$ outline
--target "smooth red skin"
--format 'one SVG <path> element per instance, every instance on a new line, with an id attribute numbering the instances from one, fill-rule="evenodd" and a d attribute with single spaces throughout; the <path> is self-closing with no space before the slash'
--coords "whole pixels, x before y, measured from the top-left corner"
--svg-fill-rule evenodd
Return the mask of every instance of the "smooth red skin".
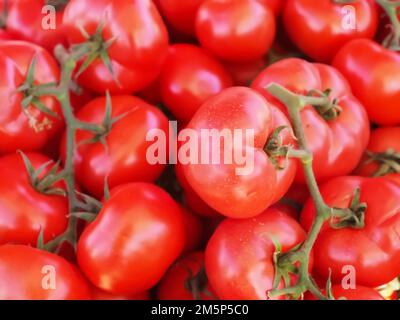
<path id="1" fill-rule="evenodd" d="M 386 152 L 391 149 L 397 151 L 395 152 L 400 152 L 400 127 L 380 127 L 382 128 L 377 128 L 372 131 L 369 143 L 366 150 L 376 153 L 381 153 Z M 376 173 L 379 168 L 380 164 L 376 162 L 368 162 L 369 158 L 365 156 L 356 171 L 356 174 L 367 177 L 372 176 Z M 387 178 L 397 183 L 400 183 L 400 173 L 393 173 L 385 176 Z"/>
<path id="2" fill-rule="evenodd" d="M 188 127 L 196 131 L 201 140 L 201 130 L 205 128 L 213 128 L 219 130 L 229 129 L 232 133 L 235 129 L 250 129 L 254 130 L 254 146 L 243 146 L 243 148 L 254 148 L 254 170 L 247 175 L 236 175 L 236 169 L 241 167 L 234 162 L 230 164 L 224 164 L 221 158 L 221 164 L 195 164 L 183 165 L 185 177 L 197 194 L 210 206 L 217 211 L 226 216 L 234 218 L 247 218 L 255 216 L 263 212 L 266 208 L 280 199 L 292 184 L 296 170 L 296 162 L 292 159 L 280 159 L 284 170 L 277 170 L 263 149 L 272 132 L 281 125 L 290 128 L 283 131 L 281 136 L 284 144 L 290 144 L 294 143 L 289 121 L 278 108 L 268 102 L 258 93 L 250 88 L 240 87 L 232 87 L 207 101 L 194 116 Z M 220 155 L 224 155 L 223 148 Z M 209 155 L 214 151 L 210 150 Z M 202 145 L 199 140 L 198 145 Z"/>
<path id="3" fill-rule="evenodd" d="M 257 0 L 260 2 L 264 4 L 270 8 L 275 15 L 275 16 L 279 16 L 281 13 L 284 7 L 287 0 Z"/>
<path id="4" fill-rule="evenodd" d="M 339 70 L 348 80 L 352 88 L 354 94 L 364 105 L 371 121 L 379 125 L 387 126 L 400 124 L 400 55 L 395 52 L 386 49 L 371 40 L 356 40 L 349 43 L 340 50 L 333 61 L 333 66 Z"/>
<path id="5" fill-rule="evenodd" d="M 7 14 L 6 27 L 7 31 L 12 34 L 13 38 L 28 41 L 34 43 L 43 47 L 52 53 L 55 46 L 59 44 L 66 46 L 67 42 L 62 22 L 63 18 L 63 12 L 56 12 L 56 29 L 47 29 L 47 30 L 42 27 L 42 22 L 46 15 L 42 13 L 42 9 L 46 4 L 46 0 L 15 0 L 9 1 L 9 5 Z M 45 18 L 44 22 L 48 22 Z"/>
<path id="6" fill-rule="evenodd" d="M 132 295 L 114 295 L 104 291 L 95 287 L 91 287 L 91 299 L 94 300 L 103 300 L 101 301 L 116 300 L 120 301 L 127 300 L 150 300 L 150 294 L 148 291 Z"/>
<path id="7" fill-rule="evenodd" d="M 110 199 L 106 201 L 96 220 L 85 229 L 78 243 L 77 257 L 80 268 L 87 277 L 96 287 L 116 295 L 135 294 L 148 290 L 158 283 L 168 268 L 181 253 L 185 243 L 185 229 L 181 209 L 167 193 L 155 185 L 144 183 L 133 183 L 121 186 L 112 191 Z"/>
<path id="8" fill-rule="evenodd" d="M 232 86 L 233 82 L 230 76 L 221 63 L 203 49 L 193 45 L 187 44 L 177 44 L 170 46 L 167 58 L 159 79 L 162 101 L 181 123 L 188 123 L 203 103 L 223 90 Z"/>
<path id="9" fill-rule="evenodd" d="M 203 238 L 203 231 L 204 227 L 202 222 L 199 217 L 195 215 L 191 212 L 185 208 L 182 208 L 183 214 L 183 221 L 185 226 L 186 234 L 186 239 L 184 248 L 182 253 L 185 254 L 192 252 L 200 248 Z"/>
<path id="10" fill-rule="evenodd" d="M 321 193 L 327 205 L 331 207 L 342 208 L 348 208 L 355 189 L 360 186 L 361 192 L 360 201 L 366 203 L 368 207 L 365 216 L 365 228 L 357 230 L 352 228 L 334 229 L 330 227 L 329 222 L 325 223 L 314 246 L 314 272 L 325 279 L 329 276 L 329 270 L 332 270 L 332 281 L 339 283 L 343 280 L 342 266 L 348 265 L 354 266 L 357 285 L 376 287 L 389 282 L 400 274 L 400 240 L 399 236 L 400 228 L 400 188 L 395 184 L 383 178 L 377 178 L 351 177 L 347 176 L 333 179 L 320 186 Z M 305 230 L 309 230 L 314 219 L 315 211 L 313 203 L 309 198 L 301 214 L 301 223 Z"/>
<path id="11" fill-rule="evenodd" d="M 160 164 L 150 165 L 146 158 L 147 148 L 155 142 L 146 142 L 146 136 L 151 129 L 160 129 L 168 135 L 169 125 L 168 120 L 160 110 L 133 96 L 112 96 L 112 118 L 127 113 L 124 117 L 114 124 L 106 138 L 107 150 L 101 142 L 90 144 L 80 144 L 75 153 L 75 164 L 77 180 L 84 189 L 94 196 L 100 199 L 103 195 L 104 189 L 104 184 L 106 177 L 110 188 L 129 182 L 153 182 L 159 177 L 166 164 Z M 99 124 L 103 122 L 106 103 L 106 97 L 99 97 L 89 103 L 78 112 L 77 118 L 86 122 Z M 78 145 L 83 141 L 92 138 L 93 134 L 87 131 L 77 130 L 76 141 Z M 65 160 L 65 135 L 61 147 L 61 155 Z"/>
<path id="12" fill-rule="evenodd" d="M 199 272 L 201 268 L 204 268 L 204 252 L 198 251 L 187 255 L 176 261 L 166 273 L 160 282 L 157 288 L 157 300 L 195 300 L 194 294 L 185 288 L 185 283 L 190 277 L 195 275 Z M 204 293 L 200 293 L 201 300 L 217 300 L 217 298 L 214 294 L 213 289 L 207 284 L 207 290 L 211 293 L 212 297 Z"/>
<path id="13" fill-rule="evenodd" d="M 76 267 L 59 256 L 27 246 L 15 245 L 4 245 L 0 247 L 0 300 L 86 300 L 90 299 L 90 293 L 89 286 Z M 48 273 L 42 273 L 43 267 L 50 266 L 54 268 L 56 273 L 55 279 L 56 289 L 52 290 L 45 290 L 42 286 L 42 280 Z"/>
<path id="14" fill-rule="evenodd" d="M 181 33 L 186 35 L 195 36 L 195 20 L 197 12 L 200 6 L 205 0 L 187 0 L 183 1 L 179 0 L 159 0 L 159 7 L 162 14 L 175 30 Z"/>
<path id="15" fill-rule="evenodd" d="M 343 110 L 339 117 L 332 121 L 325 121 L 312 106 L 306 106 L 301 112 L 301 118 L 306 139 L 314 158 L 313 167 L 316 178 L 320 181 L 333 177 L 348 174 L 353 171 L 359 162 L 367 145 L 370 132 L 368 117 L 364 108 L 352 94 L 348 83 L 338 71 L 328 65 L 318 64 L 312 64 L 304 60 L 295 58 L 289 58 L 278 62 L 265 69 L 252 84 L 252 88 L 256 89 L 266 97 L 268 101 L 278 105 L 287 113 L 287 108 L 267 92 L 266 88 L 273 83 L 279 84 L 296 93 L 305 95 L 312 89 L 323 91 L 328 88 L 332 90 L 331 98 L 337 98 Z M 297 173 L 296 182 L 305 184 L 303 170 L 299 169 Z"/>
<path id="16" fill-rule="evenodd" d="M 12 36 L 6 31 L 4 29 L 0 29 L 0 38 L 1 42 L 3 40 L 12 40 Z"/>
<path id="17" fill-rule="evenodd" d="M 36 246 L 40 230 L 42 230 L 46 242 L 61 234 L 66 228 L 68 223 L 68 202 L 66 198 L 62 196 L 51 196 L 43 194 L 35 190 L 31 184 L 24 164 L 20 154 L 11 154 L 0 158 L 0 169 L 2 173 L 2 178 L 0 182 L 0 245 L 11 243 Z M 26 155 L 30 160 L 35 169 L 51 161 L 49 157 L 36 153 L 27 153 Z M 50 162 L 48 169 L 52 168 Z"/>
<path id="18" fill-rule="evenodd" d="M 371 39 L 375 36 L 378 26 L 378 11 L 376 5 L 371 0 L 357 0 L 351 3 L 355 10 L 357 26 L 355 30 L 347 30 L 342 26 L 344 15 L 341 9 L 347 4 L 338 4 L 331 0 L 288 0 L 284 9 L 283 18 L 285 28 L 289 36 L 299 49 L 314 60 L 320 62 L 327 63 L 331 62 L 335 55 L 345 44 L 354 39 L 367 38 Z"/>
<path id="19" fill-rule="evenodd" d="M 268 64 L 268 57 L 263 57 L 263 58 L 247 62 L 224 62 L 224 66 L 231 76 L 236 86 L 249 86 L 262 70 L 264 70 Z"/>
<path id="20" fill-rule="evenodd" d="M 275 37 L 276 27 L 275 17 L 269 8 L 257 1 L 253 0 L 206 0 L 201 6 L 197 14 L 196 21 L 196 31 L 198 39 L 202 46 L 221 59 L 231 61 L 249 61 L 261 58 L 270 48 Z"/>
<path id="21" fill-rule="evenodd" d="M 38 132 L 34 130 L 30 124 L 28 118 L 22 110 L 21 103 L 23 98 L 23 94 L 16 92 L 17 88 L 24 84 L 26 78 L 26 74 L 31 63 L 32 58 L 36 56 L 36 65 L 34 78 L 36 84 L 44 84 L 52 82 L 58 82 L 59 78 L 59 68 L 56 61 L 47 51 L 36 45 L 22 41 L 2 41 L 0 44 L 0 68 L 2 76 L 0 80 L 0 98 L 1 104 L 0 127 L 0 153 L 11 153 L 17 150 L 30 151 L 39 151 L 48 143 L 52 136 L 60 130 L 63 124 L 59 104 L 54 97 L 46 96 L 41 98 L 41 102 L 50 109 L 60 115 L 60 120 L 44 114 L 36 108 L 32 106 L 28 106 L 28 110 L 40 123 L 47 117 L 52 123 L 51 128 Z"/>
<path id="22" fill-rule="evenodd" d="M 103 63 L 98 58 L 79 78 L 79 83 L 94 92 L 103 93 L 107 90 L 115 94 L 130 93 L 139 91 L 155 80 L 159 73 L 166 57 L 168 45 L 168 33 L 155 5 L 149 0 L 71 0 L 65 9 L 63 22 L 69 43 L 74 44 L 81 43 L 85 40 L 79 28 L 80 24 L 89 34 L 93 34 L 105 15 L 109 15 L 103 31 L 103 37 L 107 40 L 116 36 L 116 39 L 108 51 L 112 63 L 115 80 Z"/>
<path id="23" fill-rule="evenodd" d="M 356 289 L 345 289 L 340 285 L 332 285 L 332 292 L 335 299 L 345 298 L 347 300 L 385 300 L 375 289 L 367 287 L 357 285 Z M 305 295 L 304 300 L 317 300 L 311 293 L 307 292 Z M 325 294 L 326 290 L 322 290 Z"/>
<path id="24" fill-rule="evenodd" d="M 275 273 L 273 261 L 273 255 L 275 251 L 275 245 L 271 238 L 282 245 L 282 252 L 286 252 L 304 241 L 306 235 L 304 231 L 296 221 L 285 213 L 273 208 L 269 208 L 265 212 L 254 218 L 242 220 L 226 219 L 220 224 L 207 245 L 205 256 L 205 265 L 210 284 L 214 289 L 218 297 L 224 300 L 267 300 L 267 291 L 271 290 Z M 283 282 L 281 282 L 279 288 L 283 288 Z M 281 295 L 280 299 L 285 299 Z"/>

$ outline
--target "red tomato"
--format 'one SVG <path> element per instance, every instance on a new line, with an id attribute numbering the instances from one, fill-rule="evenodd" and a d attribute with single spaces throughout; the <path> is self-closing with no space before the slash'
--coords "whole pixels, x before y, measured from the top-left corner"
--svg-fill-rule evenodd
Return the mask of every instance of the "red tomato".
<path id="1" fill-rule="evenodd" d="M 50 253 L 26 246 L 14 245 L 5 245 L 0 247 L 0 300 L 85 300 L 90 299 L 90 291 L 87 283 L 79 272 L 77 268 L 59 256 Z"/>
<path id="2" fill-rule="evenodd" d="M 400 274 L 400 188 L 395 184 L 383 178 L 340 177 L 331 180 L 322 185 L 320 189 L 325 202 L 331 207 L 340 208 L 348 208 L 354 196 L 354 189 L 361 188 L 360 203 L 366 203 L 367 207 L 365 214 L 365 227 L 361 229 L 355 229 L 349 226 L 341 229 L 333 229 L 328 221 L 323 227 L 314 246 L 314 271 L 323 278 L 327 278 L 330 270 L 332 271 L 332 282 L 340 283 L 347 273 L 342 271 L 344 266 L 353 266 L 357 285 L 376 287 L 392 280 Z M 313 202 L 310 198 L 306 204 L 301 215 L 301 223 L 305 229 L 309 230 L 314 219 L 315 213 Z"/>
<path id="3" fill-rule="evenodd" d="M 400 55 L 384 48 L 373 41 L 364 39 L 365 40 L 356 40 L 349 43 L 341 49 L 334 59 L 333 64 L 349 81 L 355 95 L 365 106 L 371 121 L 380 125 L 395 125 L 400 124 L 400 85 Z"/>
<path id="4" fill-rule="evenodd" d="M 208 100 L 199 110 L 188 125 L 189 129 L 195 130 L 198 139 L 195 144 L 200 145 L 200 153 L 208 155 L 209 161 L 202 161 L 200 155 L 195 155 L 198 164 L 190 163 L 184 166 L 185 177 L 198 195 L 210 206 L 217 211 L 229 217 L 238 218 L 248 218 L 259 214 L 282 197 L 293 181 L 297 163 L 292 159 L 276 158 L 279 163 L 275 165 L 265 150 L 274 130 L 283 126 L 287 127 L 279 134 L 284 145 L 294 143 L 289 121 L 278 108 L 268 102 L 258 93 L 250 88 L 240 87 L 233 87 Z M 228 130 L 232 135 L 239 129 L 242 134 L 242 146 L 236 143 L 228 144 L 222 143 L 218 146 L 208 138 L 209 147 L 203 147 L 207 138 L 202 138 L 202 130 L 212 128 L 220 132 Z M 244 154 L 244 150 L 248 155 L 249 162 L 246 171 L 239 175 L 237 169 L 243 169 L 245 165 L 240 165 L 234 158 L 232 162 L 226 162 L 225 154 Z M 244 136 L 249 128 L 255 134 L 250 144 Z M 210 155 L 215 159 L 218 150 L 220 155 L 218 163 L 214 164 Z M 235 137 L 231 137 L 233 142 Z"/>
<path id="5" fill-rule="evenodd" d="M 176 261 L 168 271 L 160 282 L 157 289 L 157 299 L 162 300 L 216 300 L 217 298 L 209 284 L 204 268 L 204 252 L 194 252 Z"/>
<path id="6" fill-rule="evenodd" d="M 181 209 L 165 191 L 151 184 L 135 183 L 118 187 L 112 191 L 110 199 L 106 201 L 98 217 L 83 233 L 78 243 L 77 257 L 80 268 L 94 285 L 103 290 L 116 295 L 136 294 L 147 290 L 156 285 L 168 268 L 180 254 L 184 246 L 185 240 L 185 231 Z"/>
<path id="7" fill-rule="evenodd" d="M 30 245 L 35 246 L 38 239 L 40 230 L 42 230 L 46 242 L 61 234 L 66 229 L 68 221 L 67 216 L 69 212 L 67 199 L 62 196 L 47 195 L 36 190 L 32 184 L 29 177 L 22 158 L 20 154 L 11 154 L 0 158 L 0 169 L 2 173 L 2 178 L 0 184 L 0 245 L 10 243 Z M 33 166 L 36 169 L 49 162 L 50 159 L 40 154 L 32 153 L 27 155 Z M 48 166 L 41 176 L 48 172 L 54 164 L 50 162 Z"/>
<path id="8" fill-rule="evenodd" d="M 99 289 L 95 287 L 92 287 L 91 294 L 92 301 L 93 300 L 120 300 L 118 301 L 125 300 L 150 300 L 150 295 L 148 291 L 132 295 L 114 295 Z"/>
<path id="9" fill-rule="evenodd" d="M 249 61 L 261 58 L 270 48 L 275 37 L 276 25 L 275 18 L 270 9 L 259 2 L 254 0 L 207 0 L 201 5 L 197 14 L 196 23 L 196 30 L 198 39 L 204 48 L 208 49 L 215 55 L 222 59 L 230 61 Z"/>
<path id="10" fill-rule="evenodd" d="M 370 131 L 368 118 L 364 108 L 352 94 L 348 83 L 337 70 L 327 65 L 310 63 L 300 59 L 290 58 L 278 62 L 268 67 L 257 77 L 252 86 L 264 95 L 269 101 L 280 105 L 281 109 L 287 112 L 286 107 L 269 94 L 266 89 L 271 83 L 277 83 L 298 94 L 308 95 L 316 90 L 322 93 L 327 89 L 331 90 L 330 99 L 336 99 L 342 111 L 336 119 L 326 120 L 313 106 L 306 106 L 301 112 L 302 123 L 308 145 L 314 157 L 313 168 L 317 179 L 321 180 L 337 176 L 348 174 L 354 170 L 360 160 L 368 142 Z M 305 183 L 303 170 L 298 170 L 297 182 Z"/>
<path id="11" fill-rule="evenodd" d="M 354 289 L 345 289 L 340 285 L 332 285 L 332 292 L 335 299 L 339 299 L 344 298 L 347 300 L 385 300 L 375 289 L 367 287 L 358 286 Z M 318 300 L 311 294 L 306 292 L 305 300 Z M 326 290 L 323 290 L 325 295 Z"/>
<path id="12" fill-rule="evenodd" d="M 178 0 L 159 0 L 159 7 L 161 12 L 166 19 L 172 26 L 173 28 L 181 33 L 192 36 L 195 36 L 195 20 L 197 12 L 200 6 L 204 0 L 184 0 L 186 1 Z"/>
<path id="13" fill-rule="evenodd" d="M 0 40 L 12 40 L 12 36 L 7 32 L 3 29 L 0 29 Z"/>
<path id="14" fill-rule="evenodd" d="M 163 102 L 176 117 L 176 118 L 184 123 L 189 122 L 195 113 L 206 100 L 227 88 L 232 86 L 232 80 L 227 72 L 221 64 L 204 50 L 193 45 L 185 44 L 171 45 L 167 59 L 160 76 L 161 95 Z"/>
<path id="15" fill-rule="evenodd" d="M 276 250 L 274 242 L 278 242 L 282 247 L 283 253 L 302 243 L 307 235 L 297 222 L 285 213 L 273 208 L 270 208 L 255 218 L 242 220 L 227 219 L 220 224 L 208 244 L 206 251 L 205 264 L 210 283 L 219 298 L 226 300 L 266 300 L 268 291 L 272 289 L 275 274 L 273 260 L 273 255 Z M 284 286 L 283 281 L 279 284 L 279 289 Z"/>
<path id="16" fill-rule="evenodd" d="M 17 150 L 30 151 L 37 151 L 43 148 L 55 133 L 62 127 L 62 123 L 59 104 L 55 98 L 48 96 L 41 97 L 40 100 L 48 109 L 60 115 L 60 119 L 42 112 L 32 105 L 29 105 L 24 114 L 21 102 L 25 97 L 25 92 L 16 92 L 17 89 L 25 83 L 28 70 L 33 58 L 36 57 L 36 65 L 34 75 L 34 83 L 38 85 L 54 82 L 58 82 L 59 76 L 59 69 L 57 63 L 47 51 L 31 43 L 20 41 L 4 41 L 0 43 L 0 68 L 2 76 L 0 82 L 0 99 L 2 102 L 2 112 L 0 118 L 0 153 L 13 152 Z"/>
<path id="17" fill-rule="evenodd" d="M 260 2 L 264 4 L 269 7 L 276 16 L 278 16 L 281 12 L 282 11 L 287 0 L 257 0 Z"/>
<path id="18" fill-rule="evenodd" d="M 80 28 L 84 28 L 89 35 L 93 35 L 102 21 L 106 21 L 102 34 L 103 40 L 107 41 L 115 37 L 115 40 L 107 51 L 111 61 L 114 77 L 100 59 L 96 59 L 84 73 L 77 79 L 81 85 L 95 92 L 103 93 L 107 90 L 115 94 L 130 93 L 139 91 L 155 80 L 159 73 L 167 53 L 168 41 L 167 31 L 155 6 L 150 0 L 71 0 L 65 9 L 63 22 L 69 43 L 74 44 L 84 43 L 85 39 Z"/>
<path id="19" fill-rule="evenodd" d="M 357 0 L 350 3 L 351 7 L 354 11 L 349 11 L 349 3 L 337 3 L 331 0 L 288 0 L 284 10 L 283 18 L 286 30 L 292 41 L 306 54 L 314 60 L 321 62 L 327 63 L 331 62 L 336 53 L 348 42 L 354 39 L 364 38 L 368 38 L 372 39 L 375 35 L 378 25 L 378 11 L 376 6 L 373 1 L 367 0 Z M 350 23 L 354 20 L 354 26 Z M 354 17 L 350 17 L 353 13 Z"/>
<path id="20" fill-rule="evenodd" d="M 79 130 L 76 135 L 76 141 L 79 146 L 75 154 L 75 162 L 77 178 L 82 187 L 98 198 L 103 197 L 104 184 L 107 176 L 110 188 L 124 183 L 137 181 L 152 182 L 156 180 L 162 172 L 165 166 L 164 164 L 151 165 L 147 160 L 146 155 L 148 147 L 154 143 L 146 140 L 146 136 L 151 129 L 159 129 L 167 134 L 169 129 L 168 120 L 160 110 L 133 96 L 115 96 L 111 97 L 112 105 L 112 118 L 126 114 L 120 120 L 113 124 L 111 130 L 105 135 L 106 147 L 100 141 L 95 143 L 81 143 L 94 137 L 93 133 L 86 131 Z M 78 119 L 87 122 L 101 124 L 104 118 L 106 102 L 106 97 L 100 97 L 93 100 L 80 110 L 77 115 Z M 65 160 L 65 138 L 61 147 L 62 156 Z"/>
<path id="21" fill-rule="evenodd" d="M 61 44 L 66 45 L 66 39 L 62 22 L 63 16 L 62 6 L 59 6 L 58 11 L 44 7 L 51 1 L 43 0 L 8 0 L 9 3 L 7 11 L 6 28 L 8 32 L 12 35 L 14 39 L 19 39 L 31 42 L 39 45 L 45 48 L 51 52 L 57 44 Z"/>
<path id="22" fill-rule="evenodd" d="M 189 210 L 182 208 L 183 212 L 183 221 L 185 226 L 186 234 L 186 239 L 185 246 L 183 250 L 183 254 L 188 253 L 198 249 L 202 243 L 203 237 L 203 224 L 199 217 L 190 212 Z"/>

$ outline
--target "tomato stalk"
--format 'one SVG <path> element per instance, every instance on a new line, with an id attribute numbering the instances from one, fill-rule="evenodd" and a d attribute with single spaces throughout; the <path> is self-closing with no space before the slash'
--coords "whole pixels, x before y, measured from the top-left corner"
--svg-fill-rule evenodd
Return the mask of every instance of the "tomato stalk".
<path id="1" fill-rule="evenodd" d="M 400 1 L 380 0 L 376 0 L 376 3 L 379 4 L 386 13 L 390 20 L 392 25 L 392 33 L 384 40 L 383 45 L 388 48 L 396 51 L 400 51 L 400 23 L 398 10 L 400 7 Z"/>

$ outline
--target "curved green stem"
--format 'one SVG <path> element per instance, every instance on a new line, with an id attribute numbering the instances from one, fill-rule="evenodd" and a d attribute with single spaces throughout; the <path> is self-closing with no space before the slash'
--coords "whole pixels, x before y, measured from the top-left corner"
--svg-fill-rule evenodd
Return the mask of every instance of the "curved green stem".
<path id="1" fill-rule="evenodd" d="M 386 40 L 385 38 L 384 45 L 389 48 L 396 51 L 400 51 L 400 25 L 399 14 L 398 10 L 400 7 L 400 1 L 380 0 L 375 0 L 377 4 L 381 6 L 386 13 L 390 20 L 392 25 L 392 32 Z"/>

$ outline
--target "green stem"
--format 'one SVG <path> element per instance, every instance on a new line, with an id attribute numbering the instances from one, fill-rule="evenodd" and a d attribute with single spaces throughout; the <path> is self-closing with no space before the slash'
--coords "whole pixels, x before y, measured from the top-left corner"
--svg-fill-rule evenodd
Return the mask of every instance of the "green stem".
<path id="1" fill-rule="evenodd" d="M 391 22 L 393 30 L 393 34 L 388 36 L 389 41 L 385 40 L 384 45 L 393 50 L 398 51 L 400 50 L 400 23 L 398 10 L 400 6 L 400 1 L 380 0 L 375 0 L 377 4 L 381 6 L 384 11 L 385 11 Z"/>

